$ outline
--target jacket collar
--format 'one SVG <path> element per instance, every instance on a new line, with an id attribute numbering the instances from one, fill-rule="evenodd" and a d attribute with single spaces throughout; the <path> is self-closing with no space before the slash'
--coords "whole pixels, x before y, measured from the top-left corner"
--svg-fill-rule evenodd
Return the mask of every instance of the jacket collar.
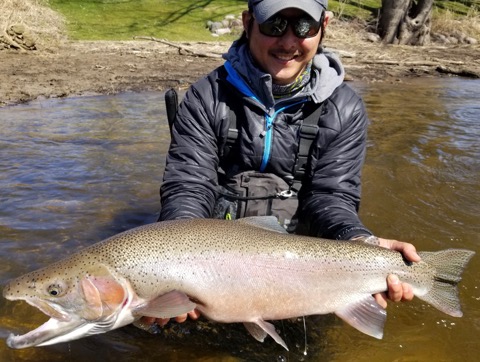
<path id="1" fill-rule="evenodd" d="M 273 96 L 272 91 L 272 78 L 270 74 L 264 72 L 255 65 L 246 42 L 237 40 L 232 45 L 224 57 L 231 68 L 229 72 L 230 78 L 230 82 L 245 95 L 255 98 L 267 108 L 271 108 L 275 106 L 276 101 Z M 301 97 L 310 97 L 315 103 L 321 103 L 330 96 L 337 87 L 341 85 L 344 79 L 345 71 L 338 57 L 334 53 L 320 49 L 313 59 L 312 70 L 313 73 L 310 81 L 299 94 L 291 97 L 292 100 Z M 233 72 L 237 73 L 232 78 Z M 287 99 L 281 99 L 282 102 Z"/>

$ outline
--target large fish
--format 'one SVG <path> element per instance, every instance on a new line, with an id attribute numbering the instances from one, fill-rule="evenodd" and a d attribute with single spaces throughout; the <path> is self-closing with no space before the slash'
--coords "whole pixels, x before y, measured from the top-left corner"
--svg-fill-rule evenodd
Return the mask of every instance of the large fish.
<path id="1" fill-rule="evenodd" d="M 461 273 L 474 252 L 456 249 L 420 253 L 422 261 L 418 263 L 406 263 L 400 253 L 360 242 L 347 241 L 343 242 L 287 234 L 272 216 L 233 221 L 202 219 L 170 221 L 146 225 L 121 233 L 40 270 L 32 272 L 11 281 L 5 288 L 3 294 L 8 300 L 24 300 L 51 317 L 45 324 L 30 332 L 20 336 L 9 335 L 7 345 L 13 348 L 49 345 L 109 331 L 137 321 L 141 316 L 169 318 L 197 309 L 209 319 L 224 323 L 243 322 L 248 331 L 260 342 L 268 335 L 285 348 L 285 343 L 268 321 L 308 315 L 334 313 L 355 328 L 376 338 L 382 338 L 386 312 L 375 301 L 372 295 L 387 290 L 386 276 L 394 272 L 403 281 L 411 284 L 415 295 L 451 316 L 462 317 L 456 285 L 461 279 Z"/>

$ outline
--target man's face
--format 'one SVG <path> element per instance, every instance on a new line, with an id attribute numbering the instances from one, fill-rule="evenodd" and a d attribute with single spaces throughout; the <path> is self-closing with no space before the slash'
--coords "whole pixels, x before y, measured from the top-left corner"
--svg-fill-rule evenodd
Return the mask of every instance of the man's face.
<path id="1" fill-rule="evenodd" d="M 274 84 L 285 85 L 291 83 L 303 72 L 307 65 L 317 52 L 321 36 L 321 29 L 316 36 L 308 38 L 300 38 L 296 36 L 290 26 L 287 27 L 286 33 L 279 37 L 268 36 L 261 33 L 259 28 L 259 24 L 254 20 L 250 30 L 248 26 L 250 19 L 253 15 L 246 10 L 243 14 L 243 21 L 244 27 L 247 32 L 250 50 L 253 57 L 262 70 L 272 75 Z M 280 15 L 288 19 L 296 18 L 307 15 L 300 10 L 292 8 L 279 12 Z"/>

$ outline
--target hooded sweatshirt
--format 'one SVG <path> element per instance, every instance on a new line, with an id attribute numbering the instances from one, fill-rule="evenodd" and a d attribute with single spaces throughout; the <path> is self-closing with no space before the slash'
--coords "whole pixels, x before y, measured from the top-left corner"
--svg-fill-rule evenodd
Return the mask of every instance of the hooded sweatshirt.
<path id="1" fill-rule="evenodd" d="M 255 65 L 245 42 L 236 41 L 225 56 L 226 63 L 190 87 L 179 107 L 172 131 L 172 139 L 168 155 L 161 192 L 162 206 L 160 220 L 201 217 L 205 218 L 212 217 L 219 184 L 219 169 L 228 177 L 246 171 L 256 171 L 274 174 L 286 180 L 291 180 L 296 164 L 300 138 L 299 133 L 304 119 L 318 108 L 322 107 L 299 194 L 299 207 L 297 213 L 306 234 L 337 239 L 349 239 L 356 236 L 372 234 L 360 221 L 357 214 L 360 200 L 360 176 L 365 154 L 367 119 L 363 103 L 358 95 L 343 82 L 344 70 L 338 58 L 332 53 L 320 50 L 313 60 L 309 82 L 294 95 L 277 99 L 272 94 L 272 76 L 264 72 Z M 235 112 L 238 135 L 235 145 L 227 154 L 223 153 L 229 132 L 229 113 Z"/>

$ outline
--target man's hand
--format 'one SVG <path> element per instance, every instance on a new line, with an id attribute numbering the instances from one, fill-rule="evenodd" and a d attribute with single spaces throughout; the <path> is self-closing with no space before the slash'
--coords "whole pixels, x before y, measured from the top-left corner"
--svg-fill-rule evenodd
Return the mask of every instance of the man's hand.
<path id="1" fill-rule="evenodd" d="M 168 322 L 169 322 L 170 318 L 162 318 L 146 317 L 142 317 L 142 322 L 146 325 L 151 325 L 156 324 L 161 327 L 165 326 Z M 189 317 L 193 320 L 197 320 L 200 316 L 200 312 L 196 309 L 188 313 L 178 316 L 174 319 L 176 322 L 181 323 L 185 322 L 188 317 Z"/>
<path id="2" fill-rule="evenodd" d="M 402 301 L 408 301 L 412 300 L 414 296 L 412 288 L 408 283 L 401 283 L 396 275 L 391 275 L 387 276 L 388 293 L 380 293 L 373 295 L 378 304 L 384 308 L 387 308 L 387 298 L 395 302 Z M 419 262 L 421 259 L 417 253 L 415 248 L 412 244 L 395 240 L 378 238 L 378 245 L 383 247 L 401 252 L 406 260 L 413 262 Z"/>

